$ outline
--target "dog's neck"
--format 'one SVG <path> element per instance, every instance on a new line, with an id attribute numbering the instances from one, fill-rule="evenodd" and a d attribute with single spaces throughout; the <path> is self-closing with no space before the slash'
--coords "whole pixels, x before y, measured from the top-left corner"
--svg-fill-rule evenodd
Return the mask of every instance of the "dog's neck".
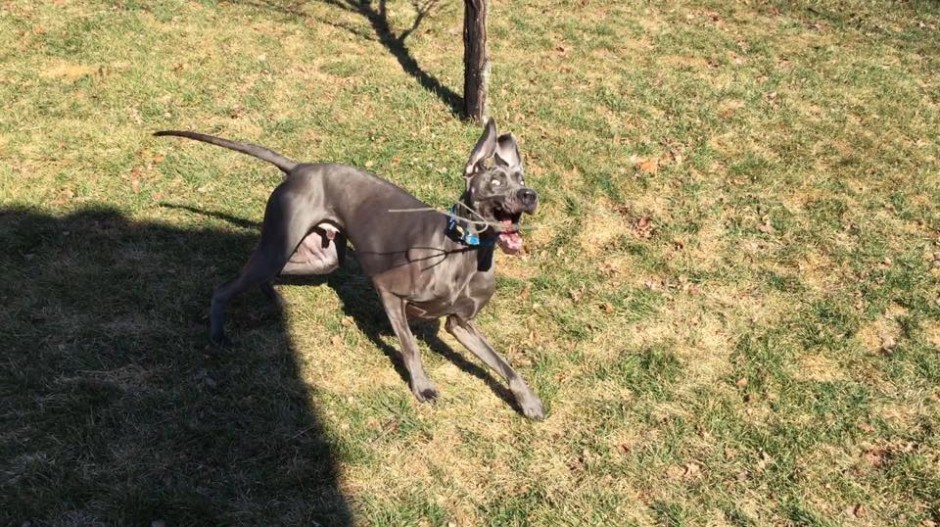
<path id="1" fill-rule="evenodd" d="M 496 244 L 496 237 L 490 229 L 484 228 L 482 233 L 477 225 L 473 223 L 474 219 L 469 211 L 473 210 L 469 202 L 468 193 L 465 193 L 461 200 L 450 209 L 450 218 L 447 225 L 446 235 L 454 241 L 464 246 L 466 250 L 476 254 L 478 271 L 484 272 L 492 270 L 494 251 Z"/>
<path id="2" fill-rule="evenodd" d="M 484 249 L 492 249 L 496 243 L 496 237 L 488 227 L 480 227 L 479 222 L 483 218 L 473 217 L 473 208 L 470 201 L 469 192 L 465 192 L 458 203 L 451 207 L 446 233 L 451 239 L 468 247 Z"/>

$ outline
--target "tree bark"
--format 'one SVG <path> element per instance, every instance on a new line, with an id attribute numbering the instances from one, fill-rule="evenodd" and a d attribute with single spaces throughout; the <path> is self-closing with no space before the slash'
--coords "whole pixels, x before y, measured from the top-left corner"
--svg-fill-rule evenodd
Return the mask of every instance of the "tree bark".
<path id="1" fill-rule="evenodd" d="M 464 109 L 466 118 L 478 122 L 483 122 L 488 113 L 487 102 L 487 91 L 490 69 L 490 65 L 487 44 L 487 32 L 486 23 L 489 0 L 464 0 L 465 7 L 464 30 L 463 34 L 464 44 Z"/>

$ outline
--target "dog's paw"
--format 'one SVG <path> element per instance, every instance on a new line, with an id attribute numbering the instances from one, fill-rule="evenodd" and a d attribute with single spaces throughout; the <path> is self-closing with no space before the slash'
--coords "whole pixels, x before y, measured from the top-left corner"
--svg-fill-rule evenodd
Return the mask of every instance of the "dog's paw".
<path id="1" fill-rule="evenodd" d="M 530 419 L 539 421 L 545 419 L 545 412 L 544 407 L 541 401 L 521 379 L 518 378 L 510 382 L 510 388 L 515 397 L 519 408 L 522 412 L 524 416 Z"/>
<path id="2" fill-rule="evenodd" d="M 418 401 L 424 403 L 432 403 L 436 401 L 440 395 L 440 392 L 432 385 L 430 386 L 426 386 L 420 389 L 413 390 L 413 392 Z"/>
<path id="3" fill-rule="evenodd" d="M 545 416 L 545 411 L 542 403 L 537 397 L 533 396 L 528 401 L 518 401 L 523 414 L 527 418 L 538 421 L 544 420 Z"/>
<path id="4" fill-rule="evenodd" d="M 411 391 L 419 402 L 433 402 L 439 397 L 439 393 L 433 382 L 428 379 L 424 372 L 420 371 L 413 375 L 410 383 Z"/>

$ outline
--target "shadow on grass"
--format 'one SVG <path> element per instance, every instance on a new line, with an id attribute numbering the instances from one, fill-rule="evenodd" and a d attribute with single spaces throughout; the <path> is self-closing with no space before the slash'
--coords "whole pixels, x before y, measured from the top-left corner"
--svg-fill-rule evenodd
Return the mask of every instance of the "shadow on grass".
<path id="1" fill-rule="evenodd" d="M 440 0 L 410 0 L 417 15 L 409 28 L 398 33 L 393 30 L 389 22 L 386 0 L 230 0 L 231 3 L 239 3 L 273 11 L 292 17 L 305 19 L 309 17 L 303 10 L 303 5 L 309 1 L 318 1 L 361 16 L 367 20 L 374 34 L 374 38 L 398 61 L 404 72 L 416 79 L 421 86 L 444 102 L 454 115 L 463 116 L 463 98 L 421 67 L 406 43 L 407 38 L 416 30 Z M 316 20 L 319 22 L 342 28 L 358 36 L 370 38 L 354 28 L 344 26 L 333 21 Z M 461 56 L 454 60 L 462 60 Z"/>
<path id="2" fill-rule="evenodd" d="M 338 453 L 312 402 L 311 389 L 302 380 L 280 312 L 260 295 L 233 303 L 230 321 L 237 327 L 241 345 L 231 352 L 208 347 L 205 316 L 212 287 L 235 275 L 258 236 L 207 229 L 183 230 L 164 225 L 132 222 L 113 208 L 88 208 L 60 218 L 23 208 L 0 208 L 0 346 L 3 363 L 0 373 L 0 525 L 148 525 L 161 519 L 168 525 L 350 525 L 353 519 L 338 485 Z"/>
<path id="3" fill-rule="evenodd" d="M 358 327 L 389 359 L 401 378 L 405 386 L 409 385 L 409 376 L 402 360 L 397 339 L 394 346 L 388 344 L 384 337 L 394 337 L 394 332 L 370 280 L 362 273 L 355 259 L 355 250 L 351 248 L 347 250 L 347 260 L 341 268 L 326 277 L 297 278 L 293 277 L 282 278 L 279 282 L 300 285 L 316 285 L 325 283 L 336 292 L 342 303 L 344 313 L 355 321 Z M 439 334 L 442 329 L 439 321 L 414 323 L 411 327 L 416 338 L 425 342 L 431 351 L 443 357 L 464 372 L 481 380 L 490 388 L 493 393 L 521 415 L 521 409 L 509 389 L 493 377 L 488 370 L 475 363 L 468 360 L 440 338 Z"/>

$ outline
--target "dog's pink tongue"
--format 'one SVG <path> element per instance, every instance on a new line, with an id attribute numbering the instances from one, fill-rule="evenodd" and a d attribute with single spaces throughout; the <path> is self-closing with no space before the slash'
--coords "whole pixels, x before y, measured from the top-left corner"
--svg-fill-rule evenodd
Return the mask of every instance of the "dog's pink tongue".
<path id="1" fill-rule="evenodd" d="M 517 231 L 511 231 L 512 227 L 512 223 L 509 219 L 504 221 L 500 222 L 503 230 L 498 237 L 498 244 L 505 254 L 516 254 L 523 248 L 523 240 Z"/>

